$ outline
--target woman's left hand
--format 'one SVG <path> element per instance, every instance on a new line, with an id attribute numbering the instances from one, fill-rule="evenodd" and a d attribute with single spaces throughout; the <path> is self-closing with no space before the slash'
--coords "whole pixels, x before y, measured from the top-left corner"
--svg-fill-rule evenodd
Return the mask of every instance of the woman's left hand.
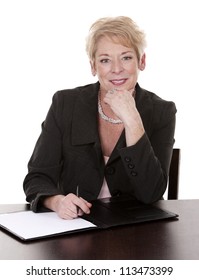
<path id="1" fill-rule="evenodd" d="M 110 106 L 110 107 L 114 113 L 124 124 L 136 117 L 138 113 L 136 108 L 135 101 L 132 95 L 132 92 L 125 90 L 109 90 L 105 96 L 104 101 L 104 102 Z"/>
<path id="2" fill-rule="evenodd" d="M 104 98 L 104 102 L 109 105 L 111 109 L 118 118 L 123 122 L 126 133 L 126 137 L 127 145 L 132 145 L 136 143 L 143 135 L 144 133 L 144 129 L 143 125 L 142 120 L 136 106 L 135 100 L 132 93 L 134 91 L 120 90 L 110 90 L 112 91 L 108 91 Z"/>

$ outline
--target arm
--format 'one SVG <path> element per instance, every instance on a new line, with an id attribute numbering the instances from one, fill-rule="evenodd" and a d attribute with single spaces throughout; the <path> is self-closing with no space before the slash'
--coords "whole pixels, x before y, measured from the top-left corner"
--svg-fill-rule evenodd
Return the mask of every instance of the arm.
<path id="1" fill-rule="evenodd" d="M 53 102 L 50 108 L 45 121 L 42 124 L 42 130 L 39 138 L 38 139 L 31 157 L 28 164 L 28 173 L 25 178 L 23 186 L 26 196 L 26 200 L 31 203 L 31 207 L 34 212 L 38 211 L 43 205 L 43 199 L 48 196 L 60 195 L 61 191 L 57 187 L 57 185 L 62 167 L 61 142 L 61 131 L 58 125 L 57 116 L 57 108 L 62 109 L 59 104 L 56 94 L 53 98 Z"/>
<path id="2" fill-rule="evenodd" d="M 137 143 L 133 145 L 120 150 L 121 158 L 127 174 L 134 189 L 134 193 L 137 199 L 146 203 L 151 203 L 160 199 L 163 195 L 166 189 L 170 163 L 171 159 L 174 141 L 175 121 L 175 117 L 176 109 L 174 103 L 168 102 L 163 104 L 163 107 L 158 108 L 157 112 L 154 107 L 155 116 L 153 120 L 151 132 L 147 135 L 146 131 Z M 125 161 L 127 157 L 134 167 L 133 170 L 129 168 L 129 162 Z"/>
<path id="3" fill-rule="evenodd" d="M 166 190 L 168 174 L 174 141 L 175 121 L 176 108 L 174 102 L 167 102 L 150 93 L 142 95 L 142 99 L 139 103 L 139 109 L 142 113 L 141 116 L 136 106 L 134 99 L 128 91 L 120 92 L 119 91 L 113 94 L 106 94 L 105 101 L 115 113 L 124 123 L 126 143 L 126 147 L 119 151 L 125 170 L 130 182 L 133 193 L 138 200 L 148 203 L 151 203 L 161 198 Z M 129 184 L 127 179 L 125 184 Z"/>
<path id="4" fill-rule="evenodd" d="M 28 165 L 28 173 L 24 181 L 24 189 L 27 201 L 31 203 L 31 208 L 35 213 L 45 207 L 54 211 L 62 218 L 68 219 L 69 218 L 74 218 L 83 213 L 89 213 L 89 209 L 92 205 L 83 199 L 78 197 L 69 190 L 67 195 L 63 194 L 59 184 L 63 166 L 63 131 L 64 131 L 62 123 L 64 118 L 62 113 L 64 101 L 61 95 L 56 94 L 53 98 L 53 102 L 48 113 L 45 121 L 42 125 L 42 132 L 37 142 L 33 153 Z M 67 119 L 69 124 L 72 113 L 67 111 L 68 117 Z M 77 208 L 81 208 L 81 211 L 77 212 Z M 66 112 L 64 112 L 64 116 L 66 119 Z M 71 133 L 69 129 L 67 133 Z M 70 109 L 73 106 L 69 106 Z"/>

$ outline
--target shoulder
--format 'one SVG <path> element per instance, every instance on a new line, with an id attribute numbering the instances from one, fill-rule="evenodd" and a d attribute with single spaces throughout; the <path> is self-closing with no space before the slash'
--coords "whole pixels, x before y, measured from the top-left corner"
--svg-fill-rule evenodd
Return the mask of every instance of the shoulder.
<path id="1" fill-rule="evenodd" d="M 142 104 L 143 106 L 147 105 L 146 106 L 152 107 L 151 108 L 155 114 L 159 115 L 165 113 L 166 113 L 167 117 L 169 115 L 174 115 L 177 111 L 174 101 L 164 99 L 160 97 L 160 96 L 153 92 L 140 87 L 141 86 L 137 85 L 138 91 L 138 103 Z"/>
<path id="2" fill-rule="evenodd" d="M 81 86 L 80 86 L 73 88 L 60 90 L 56 92 L 53 96 L 53 101 L 56 100 L 62 100 L 63 102 L 63 99 L 71 100 L 71 101 L 78 97 L 79 96 L 87 93 L 91 93 L 97 91 L 98 85 L 98 83 L 92 83 L 94 84 L 89 84 Z"/>
<path id="3" fill-rule="evenodd" d="M 73 88 L 69 89 L 65 89 L 57 91 L 53 96 L 52 101 L 51 109 L 56 117 L 57 118 L 61 118 L 64 116 L 70 118 L 73 113 L 76 104 L 87 103 L 91 98 L 92 100 L 94 95 L 95 97 L 97 93 L 99 88 L 99 84 L 97 83 L 92 83 L 94 84 L 90 84 Z"/>

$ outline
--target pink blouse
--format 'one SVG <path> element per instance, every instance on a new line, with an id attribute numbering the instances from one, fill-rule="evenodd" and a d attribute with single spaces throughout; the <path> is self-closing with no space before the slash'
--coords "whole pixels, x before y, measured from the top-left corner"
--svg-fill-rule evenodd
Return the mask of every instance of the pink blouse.
<path id="1" fill-rule="evenodd" d="M 112 197 L 111 196 L 106 180 L 104 176 L 104 179 L 102 187 L 100 192 L 98 196 L 98 198 Z M 104 156 L 105 165 L 108 161 L 109 159 L 109 157 L 105 156 Z"/>

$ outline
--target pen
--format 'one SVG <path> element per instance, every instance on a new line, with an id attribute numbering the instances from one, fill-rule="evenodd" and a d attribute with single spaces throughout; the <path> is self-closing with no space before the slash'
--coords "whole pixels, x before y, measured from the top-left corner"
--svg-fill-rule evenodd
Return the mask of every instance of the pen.
<path id="1" fill-rule="evenodd" d="M 77 184 L 76 191 L 76 196 L 79 197 L 79 186 Z M 77 205 L 77 214 L 78 216 L 79 212 L 80 209 Z"/>
<path id="2" fill-rule="evenodd" d="M 77 184 L 76 191 L 76 196 L 79 197 L 79 186 Z"/>

